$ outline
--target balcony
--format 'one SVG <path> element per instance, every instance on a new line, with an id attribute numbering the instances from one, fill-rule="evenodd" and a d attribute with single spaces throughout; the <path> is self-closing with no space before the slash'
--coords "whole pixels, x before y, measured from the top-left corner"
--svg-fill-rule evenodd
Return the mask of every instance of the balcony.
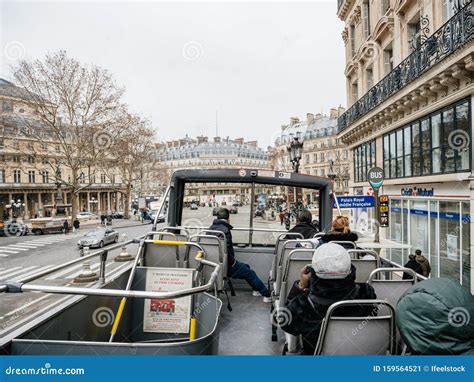
<path id="1" fill-rule="evenodd" d="M 473 17 L 471 0 L 468 0 L 466 5 L 462 8 L 440 28 L 429 37 L 425 41 L 418 49 L 414 51 L 403 61 L 379 82 L 375 85 L 362 97 L 357 101 L 344 113 L 338 119 L 338 132 L 341 133 L 355 122 L 403 88 L 418 78 L 423 74 L 469 42 L 473 40 L 474 29 L 472 25 Z"/>

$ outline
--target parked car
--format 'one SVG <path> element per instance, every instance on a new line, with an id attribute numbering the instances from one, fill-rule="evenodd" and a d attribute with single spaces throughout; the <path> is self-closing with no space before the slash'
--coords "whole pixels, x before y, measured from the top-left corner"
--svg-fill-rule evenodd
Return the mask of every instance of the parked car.
<path id="1" fill-rule="evenodd" d="M 194 203 L 193 202 L 190 206 L 190 209 L 193 210 L 198 210 L 198 205 Z"/>
<path id="2" fill-rule="evenodd" d="M 235 206 L 231 206 L 229 209 L 229 213 L 232 214 L 237 214 L 238 212 L 238 208 Z"/>
<path id="3" fill-rule="evenodd" d="M 111 219 L 122 219 L 123 217 L 123 213 L 117 212 L 113 212 L 109 215 L 113 218 Z"/>
<path id="4" fill-rule="evenodd" d="M 32 233 L 38 235 L 44 234 L 59 233 L 63 233 L 64 225 L 64 218 L 55 218 L 47 217 L 45 218 L 39 218 L 31 219 Z"/>
<path id="5" fill-rule="evenodd" d="M 82 211 L 77 214 L 77 216 L 81 221 L 81 218 L 88 218 L 88 220 L 94 220 L 98 219 L 97 215 L 94 214 L 90 212 L 86 211 Z"/>
<path id="6" fill-rule="evenodd" d="M 84 247 L 95 248 L 101 248 L 105 245 L 113 243 L 117 243 L 119 239 L 119 233 L 111 228 L 102 229 L 104 228 L 100 228 L 98 229 L 92 230 L 79 239 L 77 244 L 80 249 Z"/>
<path id="7" fill-rule="evenodd" d="M 155 219 L 157 212 L 158 214 L 158 209 L 154 209 L 150 211 L 149 211 L 148 215 L 150 218 L 151 219 L 150 222 L 153 223 Z M 161 223 L 165 221 L 165 214 L 162 213 L 158 216 L 157 223 Z"/>

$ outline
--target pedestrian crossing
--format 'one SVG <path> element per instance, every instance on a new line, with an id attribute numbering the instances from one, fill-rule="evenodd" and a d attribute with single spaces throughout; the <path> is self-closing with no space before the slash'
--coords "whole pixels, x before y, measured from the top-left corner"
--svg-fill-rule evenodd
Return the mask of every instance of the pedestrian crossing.
<path id="1" fill-rule="evenodd" d="M 49 265 L 47 266 L 36 266 L 20 267 L 0 268 L 0 280 L 20 280 L 30 276 L 55 267 L 57 265 Z M 63 280 L 74 279 L 82 273 L 83 264 L 79 263 L 43 277 L 40 279 L 51 280 Z M 96 273 L 99 273 L 100 262 L 91 264 L 91 270 Z M 112 262 L 106 263 L 106 269 L 117 263 Z"/>
<path id="2" fill-rule="evenodd" d="M 74 239 L 77 239 L 77 236 L 71 235 L 60 235 L 62 236 L 43 237 L 29 241 L 0 246 L 0 257 L 8 257 L 11 255 L 22 253 L 31 250 L 54 244 L 56 243 Z"/>

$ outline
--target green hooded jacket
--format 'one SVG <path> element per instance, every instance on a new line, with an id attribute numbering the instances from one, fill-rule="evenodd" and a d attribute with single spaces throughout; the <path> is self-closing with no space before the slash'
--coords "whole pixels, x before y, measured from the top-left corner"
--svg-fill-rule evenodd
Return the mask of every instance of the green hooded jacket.
<path id="1" fill-rule="evenodd" d="M 402 336 L 412 354 L 434 355 L 443 354 L 474 354 L 474 298 L 468 291 L 455 281 L 443 278 L 434 278 L 416 284 L 401 297 L 396 308 L 396 321 Z"/>

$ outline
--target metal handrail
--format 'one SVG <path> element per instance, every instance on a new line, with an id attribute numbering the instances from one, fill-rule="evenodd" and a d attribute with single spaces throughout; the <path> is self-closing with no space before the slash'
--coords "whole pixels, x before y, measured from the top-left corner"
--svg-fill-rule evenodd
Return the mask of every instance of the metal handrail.
<path id="1" fill-rule="evenodd" d="M 289 231 L 283 230 L 267 229 L 259 228 L 255 228 L 237 227 L 233 227 L 232 230 L 235 231 L 244 231 L 261 232 L 265 232 L 284 233 Z M 179 229 L 181 228 L 188 229 L 201 229 L 202 231 L 202 227 L 192 226 L 178 226 L 173 228 Z"/>
<path id="2" fill-rule="evenodd" d="M 384 263 L 388 264 L 393 268 L 404 268 L 403 266 L 397 263 L 383 257 L 379 256 L 380 262 L 380 263 Z M 428 280 L 429 278 L 424 276 L 417 273 L 416 274 L 417 280 L 421 281 Z"/>
<path id="3" fill-rule="evenodd" d="M 163 196 L 162 202 L 153 222 L 152 230 L 155 231 L 157 226 L 159 217 L 164 206 L 166 202 L 166 200 L 170 192 L 171 188 L 171 186 L 168 186 Z"/>
<path id="4" fill-rule="evenodd" d="M 196 261 L 204 265 L 214 267 L 214 269 L 207 283 L 201 286 L 176 291 L 168 292 L 142 291 L 138 291 L 114 289 L 87 288 L 59 286 L 37 285 L 19 284 L 21 285 L 7 285 L 7 292 L 11 293 L 32 292 L 37 292 L 57 294 L 93 296 L 114 297 L 136 298 L 153 299 L 167 299 L 184 297 L 199 293 L 205 292 L 213 287 L 217 279 L 220 268 L 219 264 L 196 257 Z"/>
<path id="5" fill-rule="evenodd" d="M 85 256 L 70 261 L 56 266 L 52 268 L 38 272 L 27 277 L 18 280 L 15 282 L 22 283 L 27 283 L 35 280 L 42 277 L 76 264 L 93 258 L 97 256 L 100 256 L 111 251 L 122 247 L 122 246 L 135 243 L 137 239 L 143 239 L 146 235 L 146 234 L 133 239 L 111 245 L 108 249 L 102 249 Z M 1 293 L 6 291 L 6 284 L 0 284 L 0 293 Z"/>

